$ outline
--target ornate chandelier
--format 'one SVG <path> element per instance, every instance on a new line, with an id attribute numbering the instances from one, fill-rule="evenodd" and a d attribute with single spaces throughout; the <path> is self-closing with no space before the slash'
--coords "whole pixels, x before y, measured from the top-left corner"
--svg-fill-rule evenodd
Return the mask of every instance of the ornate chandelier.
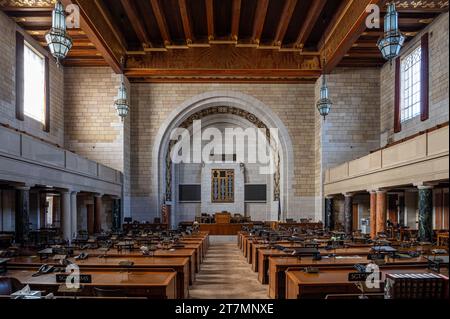
<path id="1" fill-rule="evenodd" d="M 71 37 L 68 34 L 66 30 L 66 19 L 63 4 L 58 0 L 52 13 L 52 28 L 46 33 L 45 38 L 51 53 L 56 59 L 57 65 L 60 66 L 60 60 L 64 59 L 67 55 L 73 44 Z"/>
<path id="2" fill-rule="evenodd" d="M 331 108 L 333 104 L 329 97 L 329 92 L 327 84 L 326 76 L 325 71 L 322 76 L 322 86 L 320 90 L 320 98 L 316 105 L 318 110 L 320 114 L 324 119 L 324 121 L 326 120 L 326 116 L 328 116 L 330 112 Z M 325 65 L 325 60 L 324 62 L 324 67 Z"/>
<path id="3" fill-rule="evenodd" d="M 403 45 L 405 40 L 405 36 L 401 33 L 398 27 L 398 14 L 395 7 L 395 3 L 388 3 L 387 9 L 387 13 L 385 17 L 384 26 L 384 37 L 378 41 L 377 45 L 383 56 L 387 60 L 391 62 L 398 56 Z"/>
<path id="4" fill-rule="evenodd" d="M 123 122 L 126 116 L 127 118 L 127 116 L 129 112 L 129 106 L 127 96 L 127 92 L 124 81 L 124 75 L 122 75 L 121 85 L 120 86 L 118 92 L 118 94 L 114 102 L 114 106 L 116 110 L 119 117 L 120 117 Z"/>

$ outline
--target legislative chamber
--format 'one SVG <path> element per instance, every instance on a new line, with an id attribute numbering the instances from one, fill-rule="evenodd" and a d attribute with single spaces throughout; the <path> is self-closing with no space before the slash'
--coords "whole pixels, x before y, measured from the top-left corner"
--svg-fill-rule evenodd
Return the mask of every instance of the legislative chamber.
<path id="1" fill-rule="evenodd" d="M 47 305 L 47 301 L 105 301 L 192 300 L 262 300 L 291 302 L 298 308 L 309 303 L 295 300 L 449 300 L 449 22 L 448 1 L 300 0 L 5 0 L 0 2 L 0 267 L 0 304 L 33 299 Z"/>

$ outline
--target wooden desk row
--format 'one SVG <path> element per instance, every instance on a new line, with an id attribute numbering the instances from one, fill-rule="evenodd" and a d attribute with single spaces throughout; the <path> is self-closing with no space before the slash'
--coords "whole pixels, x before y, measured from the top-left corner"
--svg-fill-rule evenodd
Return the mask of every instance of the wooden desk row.
<path id="1" fill-rule="evenodd" d="M 302 270 L 293 268 L 286 271 L 286 299 L 324 299 L 327 295 L 350 294 L 361 294 L 361 292 L 357 287 L 354 282 L 349 282 L 348 277 L 350 272 L 354 272 L 354 270 L 344 269 L 330 269 L 324 270 L 317 274 L 306 273 Z M 423 267 L 412 267 L 404 268 L 392 267 L 381 271 L 381 276 L 380 289 L 374 290 L 379 293 L 383 293 L 384 287 L 384 282 L 387 273 L 394 274 L 406 274 L 426 273 L 433 272 Z M 448 287 L 446 287 L 447 290 L 445 294 L 448 296 Z M 448 279 L 448 270 L 445 275 Z"/>
<path id="2" fill-rule="evenodd" d="M 175 286 L 175 298 L 181 299 L 188 298 L 189 294 L 188 287 L 195 281 L 195 273 L 198 272 L 209 245 L 209 239 L 208 234 L 202 233 L 196 235 L 185 237 L 180 241 L 184 244 L 184 248 L 172 250 L 156 250 L 153 256 L 145 256 L 138 250 L 123 250 L 111 249 L 107 252 L 97 249 L 92 249 L 74 252 L 76 256 L 82 252 L 88 254 L 88 258 L 84 260 L 76 260 L 70 257 L 69 260 L 79 266 L 82 274 L 92 274 L 93 283 L 87 286 L 87 294 L 91 293 L 89 287 L 120 287 L 125 286 L 126 296 L 136 297 L 143 296 L 150 298 L 155 298 L 155 291 L 163 292 L 162 286 L 166 285 L 165 292 L 160 298 L 170 298 L 171 285 Z M 36 256 L 14 258 L 8 261 L 8 271 L 4 276 L 15 277 L 24 284 L 29 284 L 34 288 L 47 287 L 51 292 L 56 284 L 54 274 L 45 275 L 37 277 L 31 277 L 32 274 L 36 273 L 42 264 L 54 265 L 59 268 L 58 262 L 50 258 L 43 260 Z M 145 287 L 141 290 L 134 287 L 140 283 L 140 278 Z M 125 275 L 131 275 L 120 281 Z M 153 284 L 160 288 L 151 288 Z M 130 266 L 125 265 L 130 262 Z"/>
<path id="3" fill-rule="evenodd" d="M 286 291 L 287 287 L 286 270 L 293 268 L 303 269 L 307 267 L 311 267 L 328 270 L 338 269 L 356 272 L 353 265 L 358 264 L 367 264 L 371 262 L 366 258 L 371 250 L 371 246 L 360 244 L 356 244 L 351 247 L 328 250 L 323 248 L 319 249 L 323 259 L 316 261 L 311 257 L 304 257 L 300 259 L 296 257 L 292 257 L 290 253 L 270 248 L 268 244 L 261 244 L 261 240 L 244 232 L 238 233 L 238 246 L 246 257 L 251 266 L 253 271 L 258 272 L 258 280 L 263 284 L 269 284 L 269 298 L 282 299 L 287 298 Z M 425 271 L 428 265 L 428 260 L 422 256 L 417 258 L 391 259 L 381 268 L 399 270 L 417 268 Z M 280 241 L 276 244 L 289 248 L 299 247 L 300 243 L 286 242 Z M 332 253 L 337 257 L 326 257 Z M 354 283 L 351 287 L 351 291 L 354 291 Z M 406 250 L 415 250 L 419 248 L 411 248 Z M 345 282 L 349 284 L 347 277 Z"/>
<path id="4" fill-rule="evenodd" d="M 123 297 L 145 297 L 151 299 L 177 299 L 177 293 L 176 281 L 177 273 L 169 268 L 167 269 L 158 269 L 142 271 L 135 270 L 131 272 L 119 272 L 116 270 L 108 270 L 92 269 L 81 272 L 92 275 L 92 283 L 86 284 L 82 284 L 83 289 L 78 292 L 71 292 L 67 290 L 63 293 L 80 296 L 94 296 L 94 287 L 104 289 L 111 289 L 115 290 L 119 289 L 123 293 Z M 48 274 L 37 277 L 32 276 L 35 272 L 34 270 L 19 269 L 15 270 L 10 270 L 4 275 L 18 279 L 22 283 L 28 285 L 34 290 L 44 291 L 46 295 L 47 293 L 61 294 L 60 288 L 62 284 L 56 282 L 56 274 Z"/>
<path id="5" fill-rule="evenodd" d="M 356 272 L 353 265 L 358 264 L 368 265 L 371 262 L 366 257 L 350 256 L 339 256 L 335 258 L 325 258 L 316 262 L 310 257 L 305 257 L 301 259 L 293 257 L 275 257 L 271 256 L 269 259 L 269 297 L 276 299 L 285 299 L 286 279 L 285 272 L 291 268 L 300 268 L 312 267 L 320 269 L 347 269 Z M 429 262 L 423 257 L 415 258 L 388 260 L 385 265 L 380 266 L 380 269 L 383 269 L 421 267 L 425 269 Z"/>

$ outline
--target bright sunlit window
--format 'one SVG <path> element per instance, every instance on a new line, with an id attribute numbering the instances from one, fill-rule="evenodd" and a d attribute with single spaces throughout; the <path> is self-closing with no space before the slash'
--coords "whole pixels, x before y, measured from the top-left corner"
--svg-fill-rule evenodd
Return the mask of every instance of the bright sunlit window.
<path id="1" fill-rule="evenodd" d="M 401 121 L 403 122 L 420 115 L 421 81 L 421 47 L 419 46 L 402 60 L 401 65 L 401 71 L 402 79 L 401 92 L 402 96 L 401 101 Z"/>
<path id="2" fill-rule="evenodd" d="M 43 123 L 45 122 L 45 58 L 32 47 L 32 46 L 25 42 L 24 49 L 24 114 L 29 117 Z"/>

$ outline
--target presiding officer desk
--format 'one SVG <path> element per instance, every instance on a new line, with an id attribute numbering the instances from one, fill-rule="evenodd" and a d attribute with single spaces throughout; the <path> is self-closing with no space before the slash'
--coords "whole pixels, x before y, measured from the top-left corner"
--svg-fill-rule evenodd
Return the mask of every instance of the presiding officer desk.
<path id="1" fill-rule="evenodd" d="M 67 294 L 79 296 L 95 296 L 95 288 L 115 290 L 117 294 L 119 290 L 122 297 L 145 297 L 151 299 L 177 299 L 176 276 L 176 272 L 170 269 L 156 269 L 153 271 L 143 271 L 123 272 L 103 270 L 96 270 L 82 271 L 82 274 L 90 274 L 93 282 L 80 284 L 82 290 L 71 292 L 67 290 L 62 294 Z M 5 275 L 15 278 L 25 285 L 29 285 L 34 290 L 44 291 L 46 294 L 51 293 L 58 294 L 59 289 L 64 284 L 56 282 L 56 277 L 55 273 L 42 275 L 38 277 L 33 277 L 34 270 L 9 270 Z"/>

